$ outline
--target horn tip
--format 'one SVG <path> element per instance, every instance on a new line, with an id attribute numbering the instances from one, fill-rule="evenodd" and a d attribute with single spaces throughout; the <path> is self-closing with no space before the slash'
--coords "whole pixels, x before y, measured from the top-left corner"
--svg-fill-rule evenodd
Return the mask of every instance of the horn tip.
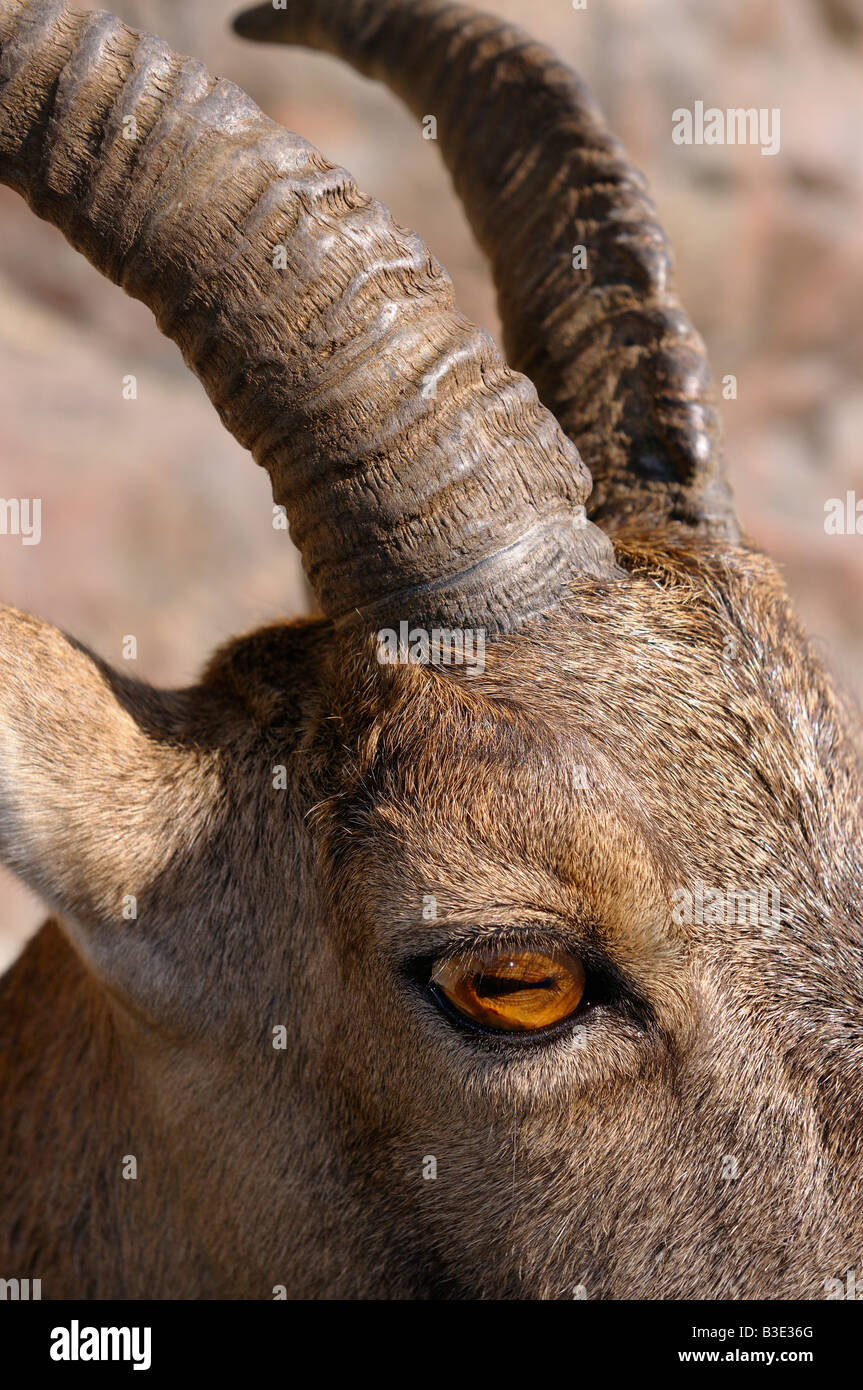
<path id="1" fill-rule="evenodd" d="M 276 12 L 271 4 L 263 4 L 246 9 L 235 15 L 231 21 L 231 26 L 235 34 L 242 38 L 252 40 L 265 41 L 269 38 L 273 18 Z"/>

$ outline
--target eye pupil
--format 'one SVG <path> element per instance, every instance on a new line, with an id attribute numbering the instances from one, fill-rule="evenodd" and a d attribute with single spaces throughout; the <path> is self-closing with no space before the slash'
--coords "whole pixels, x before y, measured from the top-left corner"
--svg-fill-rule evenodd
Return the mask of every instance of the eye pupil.
<path id="1" fill-rule="evenodd" d="M 528 982 L 523 979 L 504 976 L 498 976 L 484 973 L 477 976 L 475 980 L 475 992 L 479 995 L 485 997 L 498 997 L 502 995 L 515 993 L 530 989 L 546 989 L 553 988 L 556 982 L 550 977 L 532 982 Z"/>
<path id="2" fill-rule="evenodd" d="M 584 967 L 578 958 L 569 953 L 549 953 L 541 950 L 500 953 L 492 949 L 484 952 L 466 951 L 437 962 L 431 977 L 432 990 L 463 1017 L 488 1029 L 505 1032 L 536 1032 L 562 1021 L 574 1013 L 582 1002 L 586 980 Z"/>

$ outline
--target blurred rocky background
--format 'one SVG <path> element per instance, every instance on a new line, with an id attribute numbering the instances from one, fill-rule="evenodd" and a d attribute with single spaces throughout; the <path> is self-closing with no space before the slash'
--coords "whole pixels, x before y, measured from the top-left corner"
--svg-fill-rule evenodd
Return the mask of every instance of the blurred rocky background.
<path id="1" fill-rule="evenodd" d="M 585 0 L 490 0 L 485 4 L 552 45 L 587 78 L 615 130 L 646 174 L 676 249 L 683 302 L 708 342 L 716 377 L 736 376 L 739 397 L 721 404 L 732 476 L 745 526 L 782 565 L 805 622 L 839 675 L 860 697 L 863 686 L 863 536 L 826 536 L 824 502 L 854 488 L 863 497 L 863 0 Z M 37 547 L 0 537 L 3 599 L 66 628 L 115 664 L 127 633 L 138 637 L 137 675 L 155 682 L 180 685 L 192 679 L 215 644 L 246 627 L 304 611 L 307 598 L 296 556 L 283 532 L 273 531 L 268 480 L 226 433 L 174 346 L 159 335 L 147 311 L 101 278 L 10 191 L 0 188 L 0 455 L 3 496 L 43 498 L 43 539 Z M 274 118 L 307 137 L 391 207 L 398 221 L 417 229 L 453 275 L 462 309 L 496 333 L 498 326 L 489 278 L 431 143 L 384 89 L 310 52 L 246 45 L 229 33 L 230 0 L 112 0 L 107 6 L 244 86 Z M 718 107 L 780 108 L 781 152 L 769 158 L 756 146 L 679 146 L 671 141 L 672 111 L 699 101 Z M 11 958 L 45 910 L 9 876 L 0 879 L 0 965 Z M 137 400 L 123 399 L 123 377 L 137 377 Z"/>

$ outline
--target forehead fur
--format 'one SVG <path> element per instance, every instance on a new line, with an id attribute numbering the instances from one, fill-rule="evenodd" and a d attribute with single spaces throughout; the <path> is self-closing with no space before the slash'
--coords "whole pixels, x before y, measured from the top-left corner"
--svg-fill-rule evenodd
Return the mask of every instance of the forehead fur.
<path id="1" fill-rule="evenodd" d="M 858 807 L 859 751 L 848 733 L 845 711 L 798 628 L 773 564 L 745 551 L 721 561 L 696 554 L 643 557 L 637 541 L 619 549 L 631 571 L 613 595 L 606 583 L 580 581 L 567 608 L 539 629 L 489 644 L 485 672 L 378 664 L 370 638 L 338 654 L 334 721 L 345 756 L 337 801 L 346 843 L 377 843 L 391 859 L 390 890 L 407 864 L 417 884 L 443 884 L 446 902 L 492 895 L 502 874 L 510 886 L 535 874 L 607 885 L 606 898 L 627 896 L 626 884 L 633 881 L 669 902 L 670 886 L 699 880 L 732 890 L 782 877 L 787 900 L 804 905 L 794 928 L 800 941 L 823 937 L 823 905 L 810 911 L 813 880 L 851 933 L 859 904 Z M 709 938 L 739 950 L 741 933 L 714 931 Z"/>
<path id="2" fill-rule="evenodd" d="M 618 541 L 619 555 L 630 571 L 619 585 L 581 580 L 573 586 L 572 603 L 538 626 L 487 645 L 485 670 L 378 665 L 372 637 L 336 653 L 336 719 L 356 737 L 356 772 L 365 776 L 385 766 L 434 777 L 441 754 L 428 732 L 458 727 L 460 736 L 447 751 L 447 765 L 476 758 L 519 767 L 527 780 L 554 765 L 607 755 L 604 775 L 650 753 L 650 766 L 635 762 L 639 782 L 685 750 L 706 751 L 717 769 L 745 750 L 753 767 L 760 757 L 781 759 L 793 785 L 801 794 L 827 762 L 859 762 L 859 750 L 850 738 L 848 713 L 796 623 L 774 564 L 747 550 L 717 561 L 708 551 L 664 554 Z"/>

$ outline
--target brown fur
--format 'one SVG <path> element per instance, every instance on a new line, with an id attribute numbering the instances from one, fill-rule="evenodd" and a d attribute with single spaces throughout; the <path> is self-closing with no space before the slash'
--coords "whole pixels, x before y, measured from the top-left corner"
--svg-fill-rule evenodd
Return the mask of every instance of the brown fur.
<path id="1" fill-rule="evenodd" d="M 139 921 L 118 923 L 107 888 L 64 920 L 84 965 L 53 923 L 43 928 L 3 985 L 4 1210 L 13 1218 L 3 1269 L 43 1280 L 45 1297 L 267 1297 L 282 1283 L 292 1297 L 568 1297 L 581 1284 L 590 1298 L 824 1297 L 824 1282 L 860 1261 L 861 1109 L 860 750 L 842 705 L 799 633 L 772 565 L 744 550 L 718 560 L 617 539 L 631 577 L 613 597 L 597 582 L 577 582 L 571 608 L 538 630 L 495 643 L 484 676 L 377 664 L 367 639 L 317 623 L 269 628 L 224 649 L 195 690 L 164 697 L 116 682 L 124 736 L 95 762 L 106 779 L 125 769 L 105 803 L 65 790 L 64 824 L 86 823 L 103 856 L 96 880 L 138 889 Z M 625 1000 L 591 1015 L 583 1050 L 565 1036 L 541 1045 L 493 1041 L 455 1029 L 403 967 L 459 939 L 526 928 L 611 961 L 624 983 Z M 775 939 L 750 926 L 673 926 L 671 886 L 697 880 L 727 886 L 775 881 L 784 909 Z M 138 859 L 115 831 L 136 801 L 133 760 L 180 809 L 141 827 Z M 81 889 L 71 864 L 53 885 L 29 875 L 60 904 Z M 120 1179 L 123 1154 L 138 1156 L 138 1181 Z M 272 1027 L 288 1024 L 288 1050 L 272 1048 Z M 57 726 L 55 756 L 69 757 L 68 727 Z M 438 921 L 422 920 L 423 895 L 437 896 Z M 422 1180 L 423 1156 L 437 1156 L 438 1180 Z M 287 767 L 288 790 L 272 788 L 275 765 Z M 586 766 L 588 789 L 573 789 L 573 766 Z M 739 1159 L 738 1178 L 722 1178 L 726 1155 Z M 28 852 L 41 864 L 44 844 L 35 831 Z"/>
<path id="2" fill-rule="evenodd" d="M 56 912 L 0 984 L 0 1278 L 41 1279 L 44 1298 L 403 1298 L 818 1298 L 861 1259 L 863 992 L 860 729 L 797 627 L 773 564 L 738 542 L 707 397 L 702 348 L 667 285 L 667 251 L 642 188 L 573 77 L 514 32 L 433 0 L 387 0 L 369 29 L 366 0 L 298 6 L 274 25 L 390 70 L 431 31 L 444 70 L 488 73 L 470 94 L 487 112 L 491 141 L 462 142 L 474 219 L 494 227 L 530 169 L 568 246 L 576 213 L 595 238 L 590 280 L 561 309 L 546 216 L 527 219 L 540 243 L 507 242 L 497 267 L 509 340 L 538 367 L 545 399 L 596 464 L 602 533 L 576 516 L 588 479 L 569 438 L 483 339 L 462 376 L 462 323 L 438 267 L 314 150 L 271 124 L 235 89 L 110 18 L 65 11 L 59 0 L 0 0 L 0 174 L 177 335 L 231 428 L 273 466 L 328 619 L 270 627 L 225 646 L 192 689 L 160 692 L 121 676 L 47 623 L 0 607 L 0 855 Z M 427 986 L 440 954 L 487 940 L 571 951 L 602 984 L 579 1024 L 537 1039 L 468 1032 L 439 1010 Z M 494 631 L 484 671 L 378 664 L 372 614 L 384 612 Z M 679 921 L 675 894 L 700 882 L 726 893 L 778 889 L 781 921 Z M 518 90 L 533 111 L 526 150 L 494 114 Z M 292 277 L 276 280 L 261 218 L 296 251 Z M 441 304 L 403 339 L 394 307 L 421 308 L 432 279 Z M 450 387 L 433 402 L 419 388 L 434 343 Z M 126 109 L 142 114 L 141 149 L 116 134 Z M 549 265 L 550 317 L 527 291 Z M 558 144 L 544 139 L 551 100 Z M 248 31 L 275 24 L 266 6 Z M 340 623 L 362 600 L 365 620 Z"/>

